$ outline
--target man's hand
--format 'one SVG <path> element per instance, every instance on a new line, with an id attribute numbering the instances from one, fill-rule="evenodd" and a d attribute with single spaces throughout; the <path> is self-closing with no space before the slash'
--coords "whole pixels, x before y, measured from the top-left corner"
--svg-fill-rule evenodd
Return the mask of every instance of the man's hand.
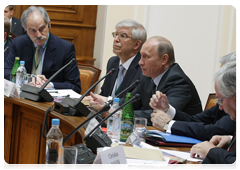
<path id="1" fill-rule="evenodd" d="M 164 127 L 166 124 L 167 123 L 171 120 L 169 116 L 164 112 L 160 110 L 154 110 L 152 114 L 151 115 L 151 119 L 153 126 L 162 131 L 166 131 L 164 129 Z"/>
<path id="2" fill-rule="evenodd" d="M 43 75 L 37 75 L 36 83 L 36 87 L 40 88 L 48 79 L 45 79 L 47 78 Z M 51 89 L 51 87 L 49 83 L 45 88 L 46 89 Z"/>
<path id="3" fill-rule="evenodd" d="M 213 143 L 206 141 L 205 142 L 199 143 L 193 146 L 190 151 L 190 156 L 194 158 L 195 157 L 205 159 L 210 149 L 214 148 L 215 147 L 216 147 Z"/>
<path id="4" fill-rule="evenodd" d="M 152 99 L 151 97 L 150 102 L 149 104 L 151 108 L 152 107 L 154 109 L 163 110 L 161 111 L 167 112 L 169 108 L 169 103 L 166 95 L 160 92 L 161 91 L 156 91 L 156 94 L 152 95 Z"/>
<path id="5" fill-rule="evenodd" d="M 231 141 L 231 137 L 229 136 L 223 136 L 215 135 L 217 136 L 213 136 L 210 141 L 211 143 L 220 148 L 222 148 L 226 149 L 229 145 Z"/>

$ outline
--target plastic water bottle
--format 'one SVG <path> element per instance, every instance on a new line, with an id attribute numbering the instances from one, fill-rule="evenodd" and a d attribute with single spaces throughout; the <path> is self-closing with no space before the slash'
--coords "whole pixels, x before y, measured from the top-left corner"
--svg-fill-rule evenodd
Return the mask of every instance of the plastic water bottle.
<path id="1" fill-rule="evenodd" d="M 120 137 L 121 123 L 122 111 L 120 110 L 118 111 L 112 116 L 108 118 L 107 123 L 107 133 L 109 137 L 110 138 L 111 138 L 113 142 L 118 143 L 120 141 Z M 114 98 L 113 103 L 113 104 L 110 109 L 109 111 L 109 115 L 110 114 L 118 108 L 119 108 L 119 98 Z"/>
<path id="2" fill-rule="evenodd" d="M 19 57 L 15 57 L 15 61 L 11 72 L 10 79 L 11 82 L 16 83 L 16 74 L 17 70 L 20 65 L 20 58 Z"/>
<path id="3" fill-rule="evenodd" d="M 48 133 L 47 132 L 46 141 L 46 164 L 62 164 L 63 158 L 62 145 L 63 141 L 63 137 L 62 133 L 59 128 L 60 122 L 60 120 L 58 119 L 52 119 L 52 126 Z"/>
<path id="4" fill-rule="evenodd" d="M 20 88 L 22 87 L 22 85 L 26 83 L 27 75 L 26 69 L 24 65 L 25 63 L 25 61 L 20 61 L 20 65 L 17 70 L 16 75 L 16 85 L 19 95 L 21 91 L 20 92 Z"/>

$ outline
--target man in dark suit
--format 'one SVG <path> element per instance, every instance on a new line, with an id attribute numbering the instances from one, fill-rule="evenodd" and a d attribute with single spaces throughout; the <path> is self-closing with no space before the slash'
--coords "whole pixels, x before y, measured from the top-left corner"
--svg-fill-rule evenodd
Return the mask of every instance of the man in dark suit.
<path id="1" fill-rule="evenodd" d="M 210 141 L 206 141 L 195 145 L 191 148 L 190 153 L 190 157 L 200 157 L 204 159 L 203 162 L 205 164 L 233 164 L 236 160 L 236 133 L 232 138 L 228 136 L 214 136 Z M 230 117 L 233 121 L 236 121 L 236 62 L 230 62 L 232 63 L 227 63 L 223 65 L 215 75 L 214 77 L 215 81 L 215 85 L 214 85 L 216 93 L 218 97 L 218 101 L 217 101 L 220 110 L 224 110 Z"/>
<path id="2" fill-rule="evenodd" d="M 108 97 L 109 96 L 113 96 L 113 97 L 121 92 L 136 80 L 139 80 L 142 73 L 140 67 L 138 63 L 141 57 L 141 55 L 139 52 L 144 42 L 146 41 L 147 35 L 145 28 L 141 24 L 133 20 L 127 19 L 117 23 L 115 27 L 116 31 L 112 33 L 114 39 L 113 44 L 113 52 L 118 56 L 111 57 L 108 62 L 107 67 L 107 72 L 113 68 L 116 70 L 112 75 L 106 78 L 103 85 L 102 84 L 100 95 Z M 118 86 L 117 82 L 120 77 L 119 67 L 122 66 L 124 67 L 122 83 Z M 123 95 L 118 97 L 126 96 L 126 92 Z"/>
<path id="3" fill-rule="evenodd" d="M 40 87 L 56 72 L 65 65 L 72 59 L 75 58 L 75 49 L 73 44 L 65 40 L 63 40 L 52 34 L 49 31 L 51 27 L 49 16 L 44 8 L 32 6 L 23 12 L 21 19 L 24 26 L 27 31 L 27 34 L 23 36 L 20 36 L 14 39 L 12 49 L 4 65 L 4 77 L 9 80 L 12 67 L 13 67 L 14 61 L 15 56 L 19 56 L 21 60 L 25 61 L 25 65 L 27 72 L 38 75 L 37 82 L 37 86 Z M 48 84 L 46 88 L 51 89 L 53 88 L 58 89 L 71 89 L 79 93 L 81 92 L 80 75 L 76 61 L 75 63 L 67 67 L 61 72 Z M 35 57 L 38 56 L 39 58 Z"/>
<path id="4" fill-rule="evenodd" d="M 5 61 L 9 53 L 9 51 L 12 47 L 12 39 L 9 38 L 10 29 L 11 27 L 9 19 L 5 16 L 4 19 L 4 61 Z"/>
<path id="5" fill-rule="evenodd" d="M 151 121 L 153 122 L 153 126 L 157 128 L 162 131 L 166 131 L 173 134 L 177 135 L 186 136 L 192 137 L 203 141 L 206 140 L 210 140 L 215 134 L 222 135 L 226 134 L 231 135 L 235 134 L 236 122 L 230 119 L 229 115 L 227 115 L 224 111 L 220 109 L 218 104 L 215 106 L 200 113 L 194 115 L 190 115 L 184 112 L 178 110 L 171 106 L 168 101 L 167 96 L 158 91 L 152 97 L 149 104 L 151 107 L 155 109 L 153 114 L 151 116 Z M 236 52 L 225 55 L 219 59 L 219 60 L 222 65 L 229 62 L 236 61 Z"/>
<path id="6" fill-rule="evenodd" d="M 13 5 L 9 5 L 5 7 L 4 12 L 4 16 L 7 16 L 9 18 L 11 25 L 11 29 L 10 33 L 11 32 L 17 36 L 23 35 L 27 32 L 25 32 L 23 27 L 22 26 L 20 19 L 18 19 L 14 17 L 11 16 L 14 14 Z"/>
<path id="7" fill-rule="evenodd" d="M 152 125 L 151 118 L 151 114 L 153 111 L 149 105 L 150 99 L 154 93 L 158 90 L 162 91 L 167 94 L 170 103 L 175 107 L 190 114 L 198 113 L 202 111 L 201 101 L 200 100 L 197 92 L 194 85 L 177 63 L 175 63 L 174 51 L 171 42 L 165 38 L 160 36 L 158 37 L 153 37 L 146 41 L 143 45 L 141 52 L 141 58 L 139 64 L 142 70 L 142 75 L 140 79 L 140 84 L 133 90 L 132 95 L 139 94 L 141 95 L 141 99 L 138 101 L 133 103 L 135 117 L 144 117 L 148 119 L 148 125 Z M 96 97 L 94 100 L 101 103 L 106 99 Z M 126 100 L 121 97 L 120 105 Z M 153 84 L 156 87 L 152 88 Z"/>

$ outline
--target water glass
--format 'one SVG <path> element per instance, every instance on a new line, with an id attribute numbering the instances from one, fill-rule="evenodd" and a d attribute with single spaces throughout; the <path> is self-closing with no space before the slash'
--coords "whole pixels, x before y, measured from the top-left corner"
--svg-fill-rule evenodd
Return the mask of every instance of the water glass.
<path id="1" fill-rule="evenodd" d="M 32 86 L 36 86 L 36 79 L 37 79 L 36 75 L 32 74 L 27 74 L 27 83 L 25 84 Z"/>
<path id="2" fill-rule="evenodd" d="M 78 150 L 77 147 L 71 146 L 64 146 L 62 147 L 63 149 L 63 164 L 76 164 L 77 162 L 77 154 Z"/>
<path id="3" fill-rule="evenodd" d="M 146 118 L 144 118 L 138 117 L 134 119 L 134 131 L 137 131 L 139 135 L 140 139 L 140 141 L 141 141 L 145 142 L 146 136 L 147 120 Z"/>

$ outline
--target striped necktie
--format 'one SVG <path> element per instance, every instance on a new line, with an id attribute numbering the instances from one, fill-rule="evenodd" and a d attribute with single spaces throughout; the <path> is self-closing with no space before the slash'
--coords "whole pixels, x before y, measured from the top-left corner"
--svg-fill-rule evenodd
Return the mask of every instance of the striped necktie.
<path id="1" fill-rule="evenodd" d="M 35 63 L 33 60 L 32 74 L 36 73 L 34 74 L 39 75 L 40 75 L 41 67 L 41 63 L 42 65 L 41 60 L 41 53 L 40 52 L 41 46 L 37 46 L 36 49 L 35 56 L 34 60 L 35 58 Z"/>

